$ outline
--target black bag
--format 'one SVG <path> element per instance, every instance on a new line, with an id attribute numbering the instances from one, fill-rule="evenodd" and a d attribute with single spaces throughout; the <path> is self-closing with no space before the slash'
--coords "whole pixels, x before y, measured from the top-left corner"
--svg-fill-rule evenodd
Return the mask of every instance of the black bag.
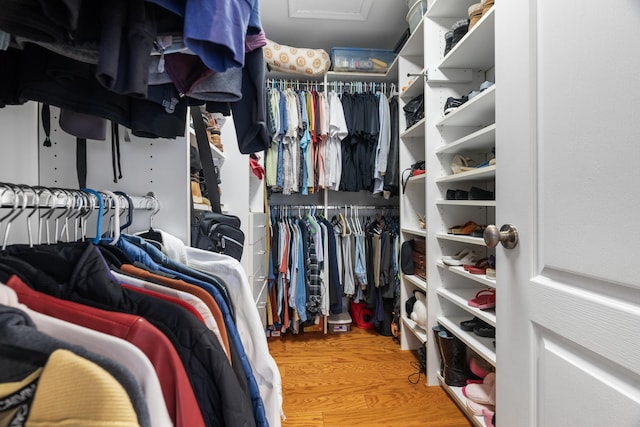
<path id="1" fill-rule="evenodd" d="M 414 239 L 410 239 L 403 242 L 401 246 L 400 261 L 401 270 L 405 274 L 409 275 L 413 275 L 415 271 L 414 268 L 413 254 L 414 244 Z"/>
<path id="2" fill-rule="evenodd" d="M 421 94 L 411 99 L 408 103 L 404 105 L 403 109 L 405 113 L 406 129 L 408 129 L 419 121 L 424 118 L 424 109 L 423 94 Z"/>
<path id="3" fill-rule="evenodd" d="M 199 156 L 202 163 L 202 167 L 213 212 L 205 211 L 194 211 L 192 202 L 191 229 L 191 246 L 210 251 L 228 255 L 240 261 L 242 256 L 245 237 L 241 228 L 241 221 L 237 216 L 222 214 L 218 189 L 218 183 L 217 170 L 213 162 L 200 107 L 191 106 L 191 115 L 198 145 Z"/>
<path id="4" fill-rule="evenodd" d="M 193 213 L 191 225 L 191 236 L 192 234 L 191 246 L 201 249 L 224 254 L 231 256 L 239 261 L 242 256 L 245 236 L 240 227 L 241 223 L 240 219 L 236 216 L 204 211 Z"/>

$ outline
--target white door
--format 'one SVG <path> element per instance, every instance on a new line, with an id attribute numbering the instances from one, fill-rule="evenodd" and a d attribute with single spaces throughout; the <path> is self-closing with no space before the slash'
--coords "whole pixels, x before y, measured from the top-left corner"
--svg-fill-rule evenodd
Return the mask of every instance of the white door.
<path id="1" fill-rule="evenodd" d="M 506 0 L 496 4 L 497 225 L 512 224 L 519 230 L 519 245 L 513 249 L 497 246 L 497 401 L 496 424 L 501 427 L 640 426 L 640 2 L 636 0 L 587 1 L 545 0 Z"/>

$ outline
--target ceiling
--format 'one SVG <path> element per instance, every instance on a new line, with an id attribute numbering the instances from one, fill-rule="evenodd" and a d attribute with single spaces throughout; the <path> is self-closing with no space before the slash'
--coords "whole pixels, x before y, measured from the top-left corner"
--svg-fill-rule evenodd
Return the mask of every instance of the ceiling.
<path id="1" fill-rule="evenodd" d="M 322 48 L 329 53 L 332 47 L 344 47 L 394 49 L 408 25 L 406 19 L 409 8 L 407 2 L 411 4 L 412 0 L 261 0 L 260 5 L 261 23 L 268 39 L 280 44 L 301 48 Z"/>

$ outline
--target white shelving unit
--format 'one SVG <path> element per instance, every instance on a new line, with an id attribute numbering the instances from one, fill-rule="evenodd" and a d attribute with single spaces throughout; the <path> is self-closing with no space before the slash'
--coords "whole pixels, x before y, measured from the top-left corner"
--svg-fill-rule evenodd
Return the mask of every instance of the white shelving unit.
<path id="1" fill-rule="evenodd" d="M 427 120 L 423 118 L 408 128 L 403 107 L 414 98 L 420 95 L 424 96 L 425 87 L 424 36 L 424 18 L 414 30 L 404 46 L 398 56 L 398 86 L 400 90 L 399 98 L 400 160 L 400 171 L 404 171 L 416 162 L 425 160 L 425 140 Z M 404 192 L 400 197 L 401 213 L 401 241 L 419 238 L 426 238 L 427 230 L 420 227 L 418 216 L 424 217 L 426 210 L 426 173 L 408 178 L 405 171 L 403 178 L 407 180 Z M 400 287 L 401 301 L 401 326 L 400 330 L 401 348 L 407 350 L 412 350 L 428 344 L 430 335 L 409 318 L 405 308 L 405 301 L 413 295 L 413 291 L 419 289 L 428 293 L 429 283 L 418 276 L 402 274 Z"/>
<path id="2" fill-rule="evenodd" d="M 468 18 L 468 9 L 476 0 L 432 0 L 429 5 L 423 24 L 424 40 L 424 59 L 421 65 L 427 72 L 424 91 L 425 100 L 424 153 L 426 162 L 425 199 L 427 230 L 427 296 L 430 327 L 441 325 L 461 340 L 473 354 L 484 359 L 496 368 L 495 339 L 477 335 L 460 327 L 460 322 L 476 317 L 497 328 L 498 324 L 494 309 L 480 310 L 467 304 L 479 290 L 498 287 L 495 279 L 489 279 L 483 274 L 472 274 L 460 267 L 449 267 L 440 261 L 443 256 L 455 254 L 465 247 L 471 249 L 480 257 L 487 257 L 495 253 L 487 248 L 482 237 L 447 234 L 448 228 L 471 221 L 481 224 L 494 224 L 497 205 L 495 200 L 446 200 L 447 190 L 469 191 L 472 186 L 495 192 L 497 165 L 486 166 L 454 175 L 450 167 L 453 156 L 460 155 L 470 159 L 470 165 L 480 165 L 493 157 L 496 134 L 495 111 L 497 83 L 484 90 L 447 115 L 442 114 L 447 97 L 459 98 L 479 89 L 483 81 L 495 81 L 495 13 L 493 8 L 486 12 L 471 30 L 444 56 L 444 35 L 456 21 Z M 427 385 L 440 385 L 447 391 L 475 426 L 484 426 L 483 419 L 470 413 L 460 388 L 446 384 L 440 372 L 440 357 L 436 343 L 427 341 Z"/>

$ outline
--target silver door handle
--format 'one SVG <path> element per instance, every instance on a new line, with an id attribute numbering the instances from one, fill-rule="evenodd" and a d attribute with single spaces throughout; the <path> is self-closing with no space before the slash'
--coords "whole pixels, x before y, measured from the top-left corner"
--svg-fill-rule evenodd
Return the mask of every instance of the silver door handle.
<path id="1" fill-rule="evenodd" d="M 517 229 L 512 224 L 505 224 L 499 229 L 494 225 L 488 225 L 483 233 L 484 240 L 487 247 L 492 248 L 496 247 L 500 242 L 507 249 L 512 249 L 517 246 L 519 239 Z"/>

